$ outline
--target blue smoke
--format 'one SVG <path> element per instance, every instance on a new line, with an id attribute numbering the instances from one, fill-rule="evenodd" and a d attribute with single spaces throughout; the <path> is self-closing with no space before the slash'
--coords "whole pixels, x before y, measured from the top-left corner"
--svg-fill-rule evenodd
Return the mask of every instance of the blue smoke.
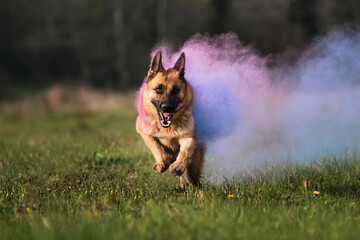
<path id="1" fill-rule="evenodd" d="M 193 110 L 197 137 L 207 145 L 205 176 L 210 181 L 219 183 L 226 179 L 230 179 L 263 167 L 272 163 L 290 162 L 304 164 L 313 163 L 326 157 L 338 157 L 360 153 L 360 29 L 343 28 L 334 30 L 324 37 L 317 37 L 295 64 L 281 64 L 270 69 L 266 66 L 266 59 L 260 57 L 250 48 L 243 46 L 235 34 L 229 33 L 214 37 L 196 35 L 188 40 L 182 49 L 186 55 L 186 71 L 185 76 L 193 88 L 195 101 Z M 180 53 L 173 53 L 163 49 L 165 57 L 169 62 L 175 62 Z M 277 58 L 284 63 L 288 57 L 286 52 Z"/>
<path id="2" fill-rule="evenodd" d="M 195 122 L 196 135 L 198 140 L 203 143 L 214 141 L 222 137 L 229 136 L 232 132 L 232 127 L 237 125 L 241 121 L 239 113 L 233 110 L 237 108 L 236 104 L 240 104 L 232 100 L 228 90 L 225 86 L 221 84 L 221 79 L 218 83 L 203 87 L 194 86 L 194 105 L 193 114 Z M 217 103 L 209 106 L 206 102 Z"/>

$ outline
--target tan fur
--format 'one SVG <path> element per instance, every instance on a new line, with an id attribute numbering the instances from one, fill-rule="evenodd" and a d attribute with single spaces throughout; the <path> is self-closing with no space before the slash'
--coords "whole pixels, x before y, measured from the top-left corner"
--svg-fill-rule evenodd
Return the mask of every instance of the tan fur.
<path id="1" fill-rule="evenodd" d="M 194 120 L 192 115 L 193 97 L 189 84 L 186 83 L 184 79 L 181 79 L 178 69 L 161 70 L 154 76 L 148 79 L 143 96 L 143 104 L 145 109 L 149 115 L 147 119 L 152 126 L 144 128 L 139 117 L 138 117 L 136 125 L 137 132 L 141 135 L 145 143 L 152 153 L 155 159 L 154 169 L 158 172 L 164 172 L 169 168 L 171 172 L 180 177 L 180 182 L 182 187 L 188 184 L 196 186 L 200 186 L 200 179 L 201 171 L 204 159 L 204 150 L 195 139 L 194 124 Z M 169 95 L 174 84 L 181 87 L 179 91 L 178 96 L 184 106 L 173 114 L 171 125 L 167 128 L 162 127 L 159 122 L 158 112 L 152 101 L 160 97 L 154 90 L 160 83 L 164 86 L 164 95 L 162 97 Z M 151 68 L 148 75 L 154 74 Z M 161 52 L 160 54 L 160 65 L 161 63 Z"/>

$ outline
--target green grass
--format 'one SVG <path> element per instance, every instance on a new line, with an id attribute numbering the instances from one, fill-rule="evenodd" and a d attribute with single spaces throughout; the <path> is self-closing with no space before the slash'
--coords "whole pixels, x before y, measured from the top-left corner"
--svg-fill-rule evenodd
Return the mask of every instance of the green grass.
<path id="1" fill-rule="evenodd" d="M 124 111 L 118 112 L 84 113 L 51 113 L 37 112 L 0 114 L 0 239 L 358 239 L 360 234 L 360 160 L 356 157 L 320 161 L 312 166 L 279 167 L 255 178 L 250 178 L 240 183 L 216 186 L 204 181 L 201 189 L 180 190 L 177 178 L 168 173 L 161 176 L 152 170 L 154 160 L 135 131 L 136 112 Z M 320 190 L 320 195 L 315 199 L 311 193 L 315 190 Z M 291 174 L 290 196 L 287 174 L 290 170 Z M 304 188 L 304 179 L 307 183 L 307 189 Z M 229 193 L 235 196 L 228 199 Z"/>

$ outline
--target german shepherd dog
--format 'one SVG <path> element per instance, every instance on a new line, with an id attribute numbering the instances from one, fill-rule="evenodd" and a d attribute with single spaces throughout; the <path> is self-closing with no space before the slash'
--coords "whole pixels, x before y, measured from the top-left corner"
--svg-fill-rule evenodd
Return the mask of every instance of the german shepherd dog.
<path id="1" fill-rule="evenodd" d="M 180 183 L 182 188 L 189 184 L 200 187 L 200 177 L 204 159 L 204 147 L 199 144 L 195 138 L 194 121 L 192 113 L 193 103 L 193 94 L 190 86 L 185 77 L 185 54 L 182 53 L 173 68 L 165 69 L 162 64 L 162 57 L 161 52 L 158 52 L 151 62 L 150 68 L 143 84 L 138 94 L 138 106 L 139 115 L 136 122 L 136 129 L 155 158 L 154 170 L 160 173 L 164 172 L 169 168 L 172 173 L 180 177 Z"/>

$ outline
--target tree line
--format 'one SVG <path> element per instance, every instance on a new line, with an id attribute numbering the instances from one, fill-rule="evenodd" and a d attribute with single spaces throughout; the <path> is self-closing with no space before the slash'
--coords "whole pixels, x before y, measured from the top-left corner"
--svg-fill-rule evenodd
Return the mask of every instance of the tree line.
<path id="1" fill-rule="evenodd" d="M 13 86 L 43 86 L 58 82 L 64 82 L 108 89 L 125 90 L 139 85 L 146 73 L 149 62 L 149 53 L 155 44 L 164 40 L 171 41 L 175 46 L 179 46 L 189 37 L 197 32 L 215 34 L 230 31 L 236 32 L 245 44 L 252 44 L 263 55 L 280 52 L 290 47 L 300 47 L 308 43 L 315 35 L 324 33 L 335 25 L 358 22 L 360 15 L 360 2 L 355 0 L 256 0 L 250 1 L 238 0 L 103 0 L 2 0 L 0 11 L 0 79 L 2 83 L 1 96 L 9 95 L 7 89 Z"/>

